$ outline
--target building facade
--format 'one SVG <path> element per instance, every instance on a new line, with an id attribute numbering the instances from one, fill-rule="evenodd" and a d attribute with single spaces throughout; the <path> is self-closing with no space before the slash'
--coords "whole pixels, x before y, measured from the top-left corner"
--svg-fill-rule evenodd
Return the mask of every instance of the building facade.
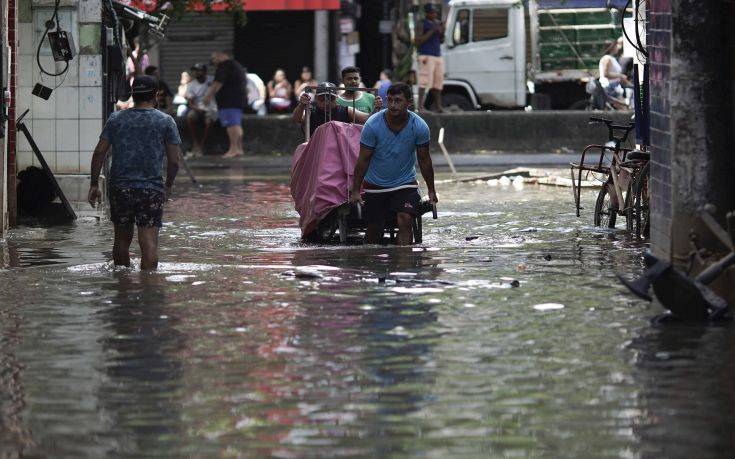
<path id="1" fill-rule="evenodd" d="M 690 232 L 695 230 L 698 235 L 708 235 L 709 231 L 703 229 L 697 215 L 698 208 L 708 203 L 717 206 L 717 218 L 724 223 L 724 213 L 735 209 L 735 150 L 732 145 L 735 140 L 735 36 L 732 32 L 735 21 L 735 2 L 724 0 L 703 2 L 692 0 L 658 0 L 648 3 L 649 13 L 648 29 L 649 59 L 651 67 L 651 199 L 652 217 L 651 240 L 653 253 L 684 265 L 691 251 Z"/>

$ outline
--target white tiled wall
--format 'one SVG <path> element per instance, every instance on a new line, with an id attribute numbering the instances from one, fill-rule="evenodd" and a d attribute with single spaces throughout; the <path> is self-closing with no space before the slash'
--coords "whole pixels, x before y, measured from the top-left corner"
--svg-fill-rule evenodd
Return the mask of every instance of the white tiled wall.
<path id="1" fill-rule="evenodd" d="M 35 57 L 36 47 L 41 34 L 35 32 L 32 23 L 19 23 L 18 92 L 17 96 L 18 114 L 28 108 L 32 109 L 25 119 L 26 125 L 31 132 L 46 161 L 54 172 L 61 174 L 89 174 L 92 151 L 97 142 L 102 125 L 102 59 L 100 55 L 81 55 L 75 57 L 64 77 L 41 76 Z M 17 159 L 19 171 L 30 165 L 39 165 L 25 137 L 19 132 Z M 78 14 L 73 15 L 84 21 L 99 22 L 99 0 L 80 0 Z M 50 88 L 56 87 L 47 101 L 31 95 L 32 87 L 39 82 Z M 55 65 L 49 56 L 42 56 L 42 65 L 48 70 L 54 69 Z"/>

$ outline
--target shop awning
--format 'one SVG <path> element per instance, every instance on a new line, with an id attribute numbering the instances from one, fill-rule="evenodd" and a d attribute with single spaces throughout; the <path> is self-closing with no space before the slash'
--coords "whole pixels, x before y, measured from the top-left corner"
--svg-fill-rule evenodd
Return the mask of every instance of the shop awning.
<path id="1" fill-rule="evenodd" d="M 336 10 L 340 9 L 340 0 L 243 0 L 245 11 L 284 11 L 307 10 Z M 155 10 L 159 1 L 166 1 L 164 0 L 117 0 L 120 2 L 148 12 Z M 211 9 L 214 11 L 223 11 L 227 9 L 227 3 L 215 0 L 211 2 Z M 194 4 L 193 10 L 201 11 L 205 9 L 204 2 Z"/>

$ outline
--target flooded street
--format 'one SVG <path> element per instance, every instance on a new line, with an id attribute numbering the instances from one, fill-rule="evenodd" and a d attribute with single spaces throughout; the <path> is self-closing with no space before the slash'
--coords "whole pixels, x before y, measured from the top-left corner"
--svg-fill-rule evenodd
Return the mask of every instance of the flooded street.
<path id="1" fill-rule="evenodd" d="M 159 273 L 151 274 L 111 269 L 112 224 L 84 218 L 67 227 L 16 229 L 0 249 L 0 457 L 439 457 L 728 457 L 735 448 L 735 334 L 731 327 L 651 327 L 648 320 L 663 310 L 629 296 L 614 274 L 640 272 L 645 246 L 590 227 L 596 191 L 586 191 L 584 218 L 576 218 L 570 190 L 526 185 L 523 190 L 474 184 L 439 184 L 439 220 L 424 219 L 424 244 L 413 248 L 303 245 L 286 180 L 279 177 L 244 180 L 222 176 L 195 188 L 180 178 L 175 201 L 168 204 L 162 232 Z"/>

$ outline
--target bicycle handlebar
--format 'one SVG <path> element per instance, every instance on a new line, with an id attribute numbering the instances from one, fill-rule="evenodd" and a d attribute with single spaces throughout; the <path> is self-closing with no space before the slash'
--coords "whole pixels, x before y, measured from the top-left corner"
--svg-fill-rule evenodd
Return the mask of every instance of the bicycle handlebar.
<path id="1" fill-rule="evenodd" d="M 589 124 L 599 123 L 603 123 L 608 127 L 609 141 L 614 141 L 625 142 L 629 134 L 635 127 L 635 123 L 633 121 L 627 125 L 623 125 L 613 124 L 613 121 L 605 118 L 597 117 L 593 116 L 588 119 L 590 120 Z M 615 131 L 621 131 L 622 137 L 617 139 L 615 136 Z"/>

